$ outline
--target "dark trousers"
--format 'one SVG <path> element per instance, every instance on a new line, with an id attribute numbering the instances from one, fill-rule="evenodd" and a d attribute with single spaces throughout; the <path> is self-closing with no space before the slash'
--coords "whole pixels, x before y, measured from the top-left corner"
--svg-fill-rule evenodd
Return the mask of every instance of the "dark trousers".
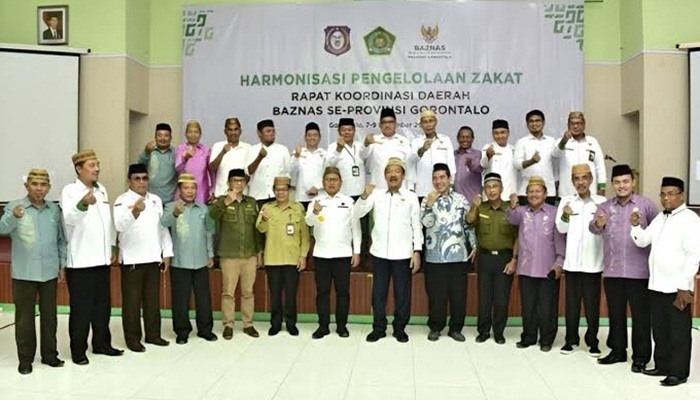
<path id="1" fill-rule="evenodd" d="M 461 332 L 466 314 L 467 282 L 468 267 L 466 261 L 457 263 L 426 263 L 424 271 L 425 287 L 428 298 L 429 309 L 428 326 L 431 331 L 442 331 L 447 323 L 447 306 L 448 300 L 450 312 L 449 331 Z"/>
<path id="2" fill-rule="evenodd" d="M 83 268 L 66 268 L 66 276 L 70 297 L 69 301 L 70 307 L 69 330 L 71 353 L 73 358 L 79 358 L 84 356 L 88 347 L 87 343 L 89 332 L 92 327 L 92 350 L 104 350 L 111 347 L 111 334 L 109 328 L 110 312 L 110 267 L 106 265 L 97 267 Z"/>
<path id="3" fill-rule="evenodd" d="M 281 328 L 283 317 L 287 326 L 295 326 L 297 321 L 297 309 L 296 305 L 299 277 L 299 273 L 295 265 L 284 265 L 282 266 L 266 266 L 267 276 L 270 294 L 271 310 L 271 326 L 277 329 Z"/>
<path id="4" fill-rule="evenodd" d="M 140 343 L 142 337 L 141 316 L 141 311 L 143 308 L 143 314 L 145 338 L 148 342 L 161 337 L 161 324 L 159 298 L 160 280 L 160 271 L 158 263 L 147 263 L 134 265 L 123 265 L 121 269 L 122 315 L 122 320 L 125 340 L 128 346 Z"/>
<path id="5" fill-rule="evenodd" d="M 410 267 L 410 259 L 398 260 L 389 260 L 372 256 L 373 268 L 373 281 L 372 297 L 373 317 L 373 330 L 385 332 L 387 327 L 386 307 L 389 285 L 393 277 L 393 287 L 395 308 L 394 312 L 393 327 L 394 331 L 403 331 L 410 318 L 410 314 L 412 279 L 412 273 Z"/>
<path id="6" fill-rule="evenodd" d="M 650 291 L 652 333 L 655 344 L 654 353 L 655 368 L 682 379 L 689 377 L 692 341 L 691 332 L 692 325 L 691 306 L 687 306 L 681 311 L 673 305 L 676 295 L 675 293 L 669 294 L 654 291 Z"/>
<path id="7" fill-rule="evenodd" d="M 345 327 L 347 323 L 349 311 L 351 258 L 335 258 L 331 259 L 314 257 L 315 275 L 316 288 L 317 292 L 316 299 L 316 304 L 320 327 L 328 328 L 330 321 L 330 300 L 331 282 L 333 282 L 336 295 L 336 325 L 339 327 Z"/>
<path id="8" fill-rule="evenodd" d="M 521 340 L 528 344 L 537 344 L 538 334 L 539 331 L 539 341 L 540 345 L 551 345 L 554 341 L 556 336 L 558 325 L 558 307 L 560 283 L 558 279 L 542 278 L 536 278 L 527 276 L 519 275 L 519 279 L 521 295 L 522 311 L 523 331 L 521 335 Z"/>
<path id="9" fill-rule="evenodd" d="M 194 292 L 196 315 L 196 323 L 198 334 L 207 334 L 212 332 L 213 326 L 213 318 L 209 276 L 209 271 L 207 267 L 203 267 L 198 269 L 191 269 L 170 267 L 171 287 L 173 329 L 178 337 L 182 336 L 187 337 L 192 330 L 192 326 L 189 317 L 189 308 L 191 293 Z"/>
<path id="10" fill-rule="evenodd" d="M 619 356 L 626 356 L 628 343 L 627 332 L 627 303 L 630 307 L 632 318 L 632 358 L 634 362 L 646 364 L 650 361 L 652 348 L 651 341 L 651 319 L 648 279 L 604 278 L 604 285 L 607 299 L 609 322 L 609 332 L 607 344 L 611 351 Z"/>
<path id="11" fill-rule="evenodd" d="M 56 336 L 57 326 L 56 293 L 57 278 L 44 282 L 30 281 L 13 279 L 13 296 L 15 307 L 15 337 L 19 362 L 31 364 L 34 359 L 37 345 L 35 325 L 35 307 L 37 294 L 39 298 L 40 328 L 40 351 L 42 360 L 52 360 L 58 357 Z"/>
<path id="12" fill-rule="evenodd" d="M 566 297 L 565 301 L 566 329 L 566 335 L 565 340 L 567 344 L 578 345 L 580 341 L 579 330 L 579 325 L 582 300 L 584 305 L 587 324 L 587 329 L 584 338 L 586 345 L 590 347 L 598 346 L 599 341 L 597 337 L 599 328 L 601 281 L 602 273 L 594 273 L 574 272 L 566 271 Z"/>
<path id="13" fill-rule="evenodd" d="M 555 206 L 556 205 L 557 197 L 553 196 L 547 196 L 545 199 L 545 203 L 551 205 Z M 527 205 L 528 203 L 527 196 L 518 196 L 519 204 L 520 205 Z"/>
<path id="14" fill-rule="evenodd" d="M 512 258 L 512 251 L 508 253 L 493 255 L 486 252 L 480 252 L 479 257 L 479 268 L 477 273 L 479 293 L 479 308 L 477 328 L 479 334 L 489 334 L 493 326 L 494 336 L 498 338 L 503 337 L 508 315 L 508 309 L 513 279 L 513 275 L 508 275 L 503 272 L 505 266 Z"/>

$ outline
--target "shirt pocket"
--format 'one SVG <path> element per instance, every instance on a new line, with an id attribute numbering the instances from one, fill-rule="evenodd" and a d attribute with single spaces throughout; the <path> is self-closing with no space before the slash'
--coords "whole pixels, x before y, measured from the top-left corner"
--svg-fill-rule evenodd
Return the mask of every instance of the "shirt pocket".
<path id="1" fill-rule="evenodd" d="M 224 214 L 222 218 L 224 222 L 231 222 L 235 223 L 238 222 L 238 212 L 232 209 L 227 209 Z"/>
<path id="2" fill-rule="evenodd" d="M 256 214 L 255 210 L 245 210 L 244 213 L 244 219 L 246 223 L 254 224 L 255 223 L 257 218 L 257 212 Z"/>

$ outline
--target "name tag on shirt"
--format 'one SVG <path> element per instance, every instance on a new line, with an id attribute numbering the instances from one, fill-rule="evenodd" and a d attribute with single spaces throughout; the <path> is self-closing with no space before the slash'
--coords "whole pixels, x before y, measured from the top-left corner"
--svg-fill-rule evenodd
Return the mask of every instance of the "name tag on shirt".
<path id="1" fill-rule="evenodd" d="M 491 217 L 489 215 L 479 214 L 480 219 L 481 218 L 488 219 Z"/>
<path id="2" fill-rule="evenodd" d="M 286 234 L 289 235 L 294 235 L 295 231 L 295 227 L 293 223 L 292 224 L 291 222 L 286 225 Z"/>
<path id="3" fill-rule="evenodd" d="M 360 170 L 359 166 L 355 165 L 353 165 L 352 168 L 352 176 L 355 177 L 359 177 L 360 175 Z"/>

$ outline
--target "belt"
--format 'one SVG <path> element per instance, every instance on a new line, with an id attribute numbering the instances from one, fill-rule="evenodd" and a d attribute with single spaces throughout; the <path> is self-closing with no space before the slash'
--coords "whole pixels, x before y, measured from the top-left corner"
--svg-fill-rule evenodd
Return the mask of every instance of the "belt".
<path id="1" fill-rule="evenodd" d="M 511 254 L 513 253 L 513 249 L 509 249 L 491 250 L 483 248 L 480 248 L 480 252 L 492 255 L 504 255 Z"/>

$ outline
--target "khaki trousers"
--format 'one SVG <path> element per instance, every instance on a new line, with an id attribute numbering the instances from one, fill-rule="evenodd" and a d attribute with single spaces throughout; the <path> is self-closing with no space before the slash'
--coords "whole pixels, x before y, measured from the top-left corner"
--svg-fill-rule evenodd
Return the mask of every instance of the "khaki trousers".
<path id="1" fill-rule="evenodd" d="M 235 291 L 240 279 L 241 293 L 241 304 L 240 308 L 243 316 L 243 324 L 244 328 L 252 326 L 252 322 L 254 310 L 254 298 L 253 289 L 256 277 L 256 270 L 257 256 L 244 259 L 232 258 L 220 258 L 220 264 L 222 275 L 222 322 L 224 327 L 233 327 L 235 319 Z"/>

